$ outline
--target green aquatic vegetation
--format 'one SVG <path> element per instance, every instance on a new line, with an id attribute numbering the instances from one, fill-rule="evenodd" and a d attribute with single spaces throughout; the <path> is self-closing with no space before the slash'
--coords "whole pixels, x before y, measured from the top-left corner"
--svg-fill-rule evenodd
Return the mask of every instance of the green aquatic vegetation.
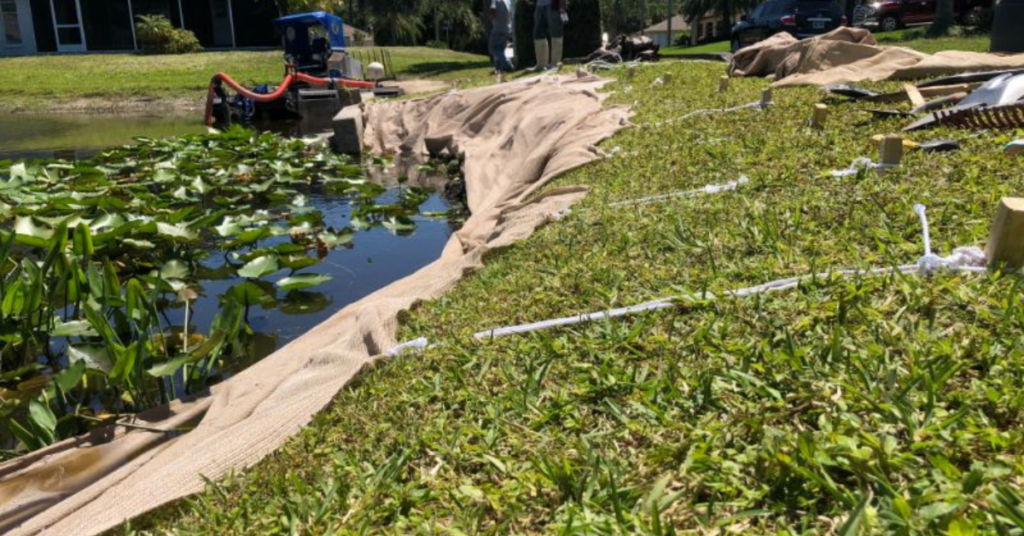
<path id="1" fill-rule="evenodd" d="M 254 332 L 248 324 L 250 307 L 283 307 L 290 315 L 319 311 L 331 302 L 326 296 L 307 291 L 331 279 L 330 275 L 310 272 L 335 248 L 352 247 L 356 229 L 401 225 L 403 231 L 414 228 L 412 217 L 430 194 L 409 188 L 396 194 L 364 178 L 364 170 L 348 158 L 332 154 L 321 145 L 238 129 L 222 133 L 159 140 L 139 139 L 137 144 L 104 152 L 89 161 L 0 162 L 0 424 L 23 448 L 35 449 L 130 413 L 201 391 L 219 376 L 222 362 L 246 357 Z M 193 305 L 206 294 L 204 281 L 235 281 L 219 298 L 220 308 L 208 326 L 193 326 Z M 310 196 L 330 196 L 352 205 L 352 225 L 334 229 L 311 203 Z"/>

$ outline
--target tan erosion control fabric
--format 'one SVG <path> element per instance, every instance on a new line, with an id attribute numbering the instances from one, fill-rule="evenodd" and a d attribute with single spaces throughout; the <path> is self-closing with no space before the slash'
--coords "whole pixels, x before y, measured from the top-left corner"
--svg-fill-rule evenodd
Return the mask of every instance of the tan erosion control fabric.
<path id="1" fill-rule="evenodd" d="M 809 39 L 799 40 L 787 33 L 781 33 L 735 53 L 729 69 L 732 76 L 775 76 L 773 87 L 808 85 L 823 85 L 890 80 L 913 80 L 972 72 L 1024 68 L 1024 54 L 1008 55 L 958 51 L 944 51 L 931 55 L 902 47 L 879 47 L 870 32 L 864 29 L 852 28 L 840 28 L 821 36 Z"/>
<path id="2" fill-rule="evenodd" d="M 629 112 L 621 108 L 604 108 L 598 90 L 605 82 L 592 77 L 578 80 L 537 79 L 408 102 L 377 104 L 368 108 L 368 142 L 375 150 L 389 152 L 401 148 L 423 152 L 427 141 L 466 154 L 465 176 L 472 216 L 451 239 L 436 262 L 348 307 L 267 358 L 213 388 L 211 396 L 193 403 L 176 403 L 141 415 L 138 424 L 157 429 L 195 428 L 174 438 L 138 429 L 109 438 L 100 431 L 0 465 L 0 532 L 15 529 L 14 534 L 88 535 L 98 533 L 166 503 L 204 490 L 203 476 L 216 479 L 230 469 L 250 466 L 272 452 L 323 408 L 364 366 L 396 344 L 397 315 L 417 302 L 442 295 L 467 273 L 480 267 L 485 252 L 529 236 L 535 228 L 585 195 L 584 188 L 562 188 L 534 197 L 536 190 L 557 176 L 601 157 L 594 145 L 628 125 Z"/>

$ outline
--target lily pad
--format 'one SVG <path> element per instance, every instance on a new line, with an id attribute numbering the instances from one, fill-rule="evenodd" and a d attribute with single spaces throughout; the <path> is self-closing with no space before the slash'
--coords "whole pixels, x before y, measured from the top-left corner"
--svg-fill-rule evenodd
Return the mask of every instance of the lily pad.
<path id="1" fill-rule="evenodd" d="M 330 275 L 316 274 L 301 274 L 284 278 L 277 282 L 276 285 L 283 290 L 295 290 L 313 287 L 317 286 L 332 279 Z"/>

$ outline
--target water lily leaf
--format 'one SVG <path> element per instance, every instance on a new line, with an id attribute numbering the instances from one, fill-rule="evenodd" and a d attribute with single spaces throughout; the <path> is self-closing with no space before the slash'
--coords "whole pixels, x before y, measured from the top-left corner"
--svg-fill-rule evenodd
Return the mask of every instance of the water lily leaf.
<path id="1" fill-rule="evenodd" d="M 88 369 L 101 371 L 106 373 L 112 369 L 113 364 L 113 360 L 106 348 L 102 345 L 84 344 L 68 346 L 67 353 L 69 361 L 73 363 L 79 362 L 83 362 Z"/>
<path id="2" fill-rule="evenodd" d="M 235 218 L 228 215 L 220 225 L 213 227 L 220 237 L 226 237 L 242 233 L 243 229 L 241 225 L 237 223 Z"/>
<path id="3" fill-rule="evenodd" d="M 16 232 L 18 241 L 29 246 L 42 247 L 46 247 L 50 239 L 54 233 L 53 229 L 45 227 L 36 223 L 35 219 L 31 217 L 23 216 L 15 219 L 14 231 Z"/>
<path id="4" fill-rule="evenodd" d="M 382 225 L 387 229 L 396 233 L 405 233 L 410 232 L 416 229 L 416 223 L 407 217 L 392 217 L 382 223 Z"/>
<path id="5" fill-rule="evenodd" d="M 136 239 L 132 239 L 124 239 L 120 242 L 126 245 L 140 249 L 151 249 L 155 248 L 155 244 L 151 242 L 146 240 Z"/>
<path id="6" fill-rule="evenodd" d="M 80 337 L 95 336 L 99 335 L 98 331 L 92 326 L 90 322 L 83 320 L 75 320 L 77 321 L 64 322 L 57 325 L 49 334 L 54 337 Z"/>
<path id="7" fill-rule="evenodd" d="M 19 163 L 11 166 L 9 170 L 12 179 L 27 179 L 28 177 L 27 168 L 24 162 Z"/>
<path id="8" fill-rule="evenodd" d="M 201 195 L 205 195 L 210 189 L 208 185 L 203 181 L 201 177 L 197 177 L 191 184 L 192 188 Z"/>
<path id="9" fill-rule="evenodd" d="M 269 226 L 265 226 L 252 229 L 250 229 L 238 234 L 235 238 L 229 245 L 232 247 L 251 244 L 271 235 L 271 231 Z"/>
<path id="10" fill-rule="evenodd" d="M 288 277 L 282 279 L 275 284 L 283 290 L 295 290 L 313 287 L 319 285 L 332 279 L 330 275 L 316 274 L 301 274 Z"/>
<path id="11" fill-rule="evenodd" d="M 115 213 L 107 213 L 109 214 L 104 214 L 92 220 L 89 224 L 91 230 L 95 232 L 104 229 L 110 229 L 119 227 L 125 223 L 125 218 L 119 214 Z"/>
<path id="12" fill-rule="evenodd" d="M 350 229 L 343 229 L 342 231 L 335 233 L 323 232 L 318 235 L 319 240 L 325 244 L 328 248 L 333 248 L 350 243 L 353 239 L 355 235 L 354 231 Z"/>
<path id="13" fill-rule="evenodd" d="M 298 290 L 289 291 L 281 304 L 280 309 L 282 313 L 290 315 L 313 314 L 324 310 L 331 305 L 332 300 L 328 295 L 318 292 L 309 292 Z"/>
<path id="14" fill-rule="evenodd" d="M 307 249 L 297 244 L 290 242 L 275 245 L 273 250 L 281 255 L 285 255 L 304 252 Z"/>
<path id="15" fill-rule="evenodd" d="M 285 267 L 292 270 L 300 270 L 314 265 L 319 264 L 319 260 L 315 258 L 304 255 L 290 255 L 280 258 L 280 264 Z"/>
<path id="16" fill-rule="evenodd" d="M 187 241 L 191 241 L 197 239 L 197 234 L 189 230 L 185 227 L 181 225 L 174 225 L 160 222 L 156 222 L 157 234 L 168 237 L 173 239 Z"/>
<path id="17" fill-rule="evenodd" d="M 267 255 L 256 258 L 250 261 L 237 271 L 240 277 L 256 279 L 269 275 L 280 270 L 277 257 L 272 255 Z"/>
<path id="18" fill-rule="evenodd" d="M 159 272 L 160 277 L 167 279 L 184 279 L 188 277 L 190 271 L 186 263 L 178 259 L 173 259 L 165 263 Z"/>
<path id="19" fill-rule="evenodd" d="M 250 281 L 244 281 L 228 289 L 227 296 L 244 306 L 259 305 L 266 308 L 271 308 L 276 306 L 276 298 L 273 294 L 257 283 Z"/>
<path id="20" fill-rule="evenodd" d="M 357 230 L 365 230 L 371 228 L 372 224 L 364 218 L 357 216 L 353 216 L 350 221 L 349 224 L 351 227 Z"/>

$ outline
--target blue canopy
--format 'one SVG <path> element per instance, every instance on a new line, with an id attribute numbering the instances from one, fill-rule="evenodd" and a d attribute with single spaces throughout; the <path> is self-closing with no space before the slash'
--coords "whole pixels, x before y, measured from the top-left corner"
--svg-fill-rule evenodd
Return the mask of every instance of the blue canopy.
<path id="1" fill-rule="evenodd" d="M 323 28 L 331 49 L 345 49 L 344 24 L 341 18 L 326 12 L 315 12 L 289 15 L 278 19 L 274 22 L 275 26 L 281 34 L 285 50 L 288 53 L 300 55 L 309 54 L 311 50 L 310 28 Z"/>

